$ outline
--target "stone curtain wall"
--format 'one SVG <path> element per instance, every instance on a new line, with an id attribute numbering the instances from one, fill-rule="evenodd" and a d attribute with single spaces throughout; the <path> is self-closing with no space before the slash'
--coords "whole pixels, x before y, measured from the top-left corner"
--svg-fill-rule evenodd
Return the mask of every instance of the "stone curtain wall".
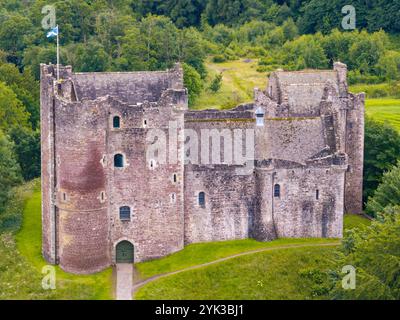
<path id="1" fill-rule="evenodd" d="M 244 149 L 246 142 L 246 129 L 254 129 L 254 114 L 252 105 L 242 105 L 235 110 L 218 112 L 214 110 L 196 111 L 190 111 L 185 114 L 185 129 L 195 131 L 200 142 L 203 135 L 212 130 L 221 134 L 221 138 L 217 140 L 209 139 L 209 164 L 203 163 L 200 154 L 201 148 L 205 146 L 200 143 L 199 156 L 197 163 L 185 165 L 185 243 L 228 240 L 233 239 L 244 239 L 249 237 L 252 216 L 254 211 L 254 178 L 252 170 L 244 175 L 238 174 L 237 169 L 241 167 L 239 163 L 235 163 L 233 154 L 231 164 L 226 163 L 224 147 L 229 143 L 231 152 L 239 152 L 234 147 L 233 141 L 234 137 L 234 130 L 241 130 L 242 144 Z M 212 149 L 214 143 L 219 143 L 221 164 L 214 164 L 211 159 Z M 199 202 L 199 192 L 205 192 L 205 207 L 200 207 Z M 225 140 L 224 133 L 230 137 Z"/>
<path id="2" fill-rule="evenodd" d="M 273 180 L 273 184 L 279 184 L 281 188 L 281 197 L 272 197 L 273 205 L 273 214 L 277 232 L 277 237 L 292 238 L 342 238 L 343 210 L 344 170 L 336 168 L 323 168 L 303 167 L 305 168 L 283 169 L 277 170 Z"/>
<path id="3" fill-rule="evenodd" d="M 260 132 L 257 139 L 259 159 L 279 159 L 299 162 L 303 163 L 308 159 L 312 157 L 325 148 L 326 144 L 324 140 L 324 131 L 323 124 L 320 117 L 304 119 L 300 118 L 278 118 L 266 119 L 264 128 L 256 129 Z"/>
<path id="4" fill-rule="evenodd" d="M 237 175 L 234 166 L 199 166 L 187 165 L 185 168 L 185 243 L 190 243 L 239 239 L 245 239 L 249 237 L 250 229 L 252 227 L 251 220 L 254 209 L 254 175 Z M 205 192 L 205 207 L 199 205 L 199 192 Z"/>

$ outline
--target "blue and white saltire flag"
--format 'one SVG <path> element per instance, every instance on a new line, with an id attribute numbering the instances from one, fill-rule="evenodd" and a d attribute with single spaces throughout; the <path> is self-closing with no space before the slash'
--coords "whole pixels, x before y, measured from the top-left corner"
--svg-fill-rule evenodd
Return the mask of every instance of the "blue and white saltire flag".
<path id="1" fill-rule="evenodd" d="M 47 38 L 54 37 L 54 36 L 58 36 L 58 31 L 59 33 L 58 26 L 57 26 L 53 28 L 47 33 Z"/>

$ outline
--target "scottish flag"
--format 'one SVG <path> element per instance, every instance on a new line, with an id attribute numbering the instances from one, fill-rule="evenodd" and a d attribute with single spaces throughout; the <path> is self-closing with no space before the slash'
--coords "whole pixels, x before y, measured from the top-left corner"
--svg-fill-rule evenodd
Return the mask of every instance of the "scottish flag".
<path id="1" fill-rule="evenodd" d="M 59 33 L 58 26 L 57 26 L 53 28 L 47 33 L 47 38 L 54 37 L 54 36 L 58 36 L 58 31 Z"/>

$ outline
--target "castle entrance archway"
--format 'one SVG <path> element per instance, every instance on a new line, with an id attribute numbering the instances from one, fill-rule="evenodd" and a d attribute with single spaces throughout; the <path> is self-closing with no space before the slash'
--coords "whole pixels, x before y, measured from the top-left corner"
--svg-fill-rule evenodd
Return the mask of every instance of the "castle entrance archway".
<path id="1" fill-rule="evenodd" d="M 124 240 L 124 241 L 119 242 L 116 247 L 116 263 L 133 263 L 134 261 L 134 248 L 133 244 L 128 241 Z"/>

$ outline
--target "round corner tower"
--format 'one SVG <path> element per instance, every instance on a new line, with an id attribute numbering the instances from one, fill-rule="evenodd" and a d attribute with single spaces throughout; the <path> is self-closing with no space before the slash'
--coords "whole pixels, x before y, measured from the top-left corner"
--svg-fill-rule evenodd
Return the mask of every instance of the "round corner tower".
<path id="1" fill-rule="evenodd" d="M 104 200 L 106 185 L 106 170 L 102 160 L 105 154 L 105 115 L 100 104 L 89 104 L 76 101 L 76 94 L 72 79 L 71 68 L 62 68 L 60 73 L 63 80 L 57 82 L 54 76 L 53 66 L 42 66 L 42 111 L 42 143 L 43 241 L 43 255 L 50 262 L 59 264 L 64 270 L 75 273 L 93 273 L 103 269 L 109 265 L 107 205 Z"/>

